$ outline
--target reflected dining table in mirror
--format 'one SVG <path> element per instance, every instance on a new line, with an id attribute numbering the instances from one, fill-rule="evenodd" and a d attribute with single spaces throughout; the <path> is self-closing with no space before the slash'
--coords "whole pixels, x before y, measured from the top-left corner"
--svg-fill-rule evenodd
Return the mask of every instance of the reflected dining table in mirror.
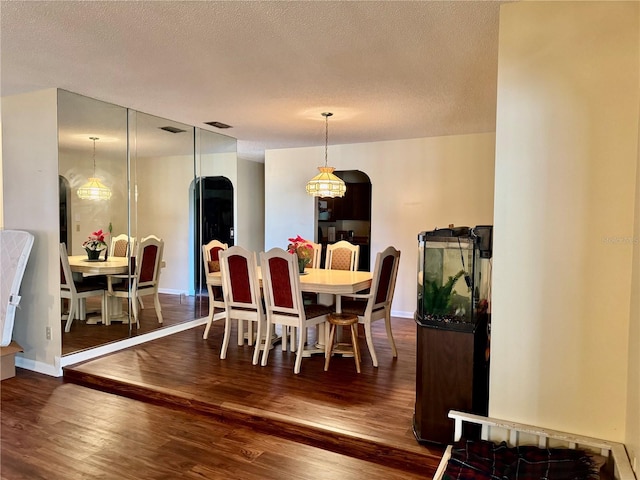
<path id="1" fill-rule="evenodd" d="M 72 273 L 84 276 L 110 275 L 119 274 L 126 274 L 129 269 L 128 257 L 110 257 L 106 260 L 102 259 L 96 260 L 89 260 L 86 255 L 74 255 L 68 257 L 70 266 Z M 123 315 L 122 302 L 116 298 L 110 298 L 109 315 L 112 320 L 128 320 L 128 315 Z M 76 317 L 81 320 L 85 320 L 87 315 L 85 302 L 79 302 L 82 304 L 78 306 Z M 87 324 L 98 323 L 98 320 L 88 319 Z"/>
<path id="2" fill-rule="evenodd" d="M 341 313 L 341 300 L 342 296 L 349 296 L 371 287 L 372 279 L 372 273 L 365 271 L 338 270 L 311 268 L 306 268 L 304 274 L 300 274 L 300 288 L 302 292 L 325 294 L 329 294 L 335 296 L 335 308 L 337 313 Z M 320 328 L 318 334 L 318 340 L 315 348 L 305 349 L 305 356 L 315 353 L 324 354 L 324 329 Z M 222 286 L 222 280 L 220 272 L 207 273 L 207 284 Z M 261 269 L 258 265 L 257 271 L 260 282 L 262 282 L 262 276 Z"/>

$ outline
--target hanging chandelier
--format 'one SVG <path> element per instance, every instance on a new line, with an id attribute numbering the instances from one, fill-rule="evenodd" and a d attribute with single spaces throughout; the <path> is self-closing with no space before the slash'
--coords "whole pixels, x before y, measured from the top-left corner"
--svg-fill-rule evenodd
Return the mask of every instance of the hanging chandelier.
<path id="1" fill-rule="evenodd" d="M 332 113 L 326 112 L 321 115 L 325 117 L 325 162 L 324 167 L 318 167 L 320 173 L 314 177 L 307 183 L 306 188 L 307 193 L 315 197 L 343 197 L 346 191 L 346 186 L 343 180 L 333 174 L 335 168 L 327 166 L 328 142 L 328 117 L 332 116 Z"/>
<path id="2" fill-rule="evenodd" d="M 93 142 L 93 176 L 88 179 L 88 182 L 83 185 L 77 190 L 77 194 L 80 199 L 95 200 L 109 200 L 112 194 L 111 190 L 100 181 L 96 176 L 95 143 L 100 138 L 96 137 L 89 137 Z"/>

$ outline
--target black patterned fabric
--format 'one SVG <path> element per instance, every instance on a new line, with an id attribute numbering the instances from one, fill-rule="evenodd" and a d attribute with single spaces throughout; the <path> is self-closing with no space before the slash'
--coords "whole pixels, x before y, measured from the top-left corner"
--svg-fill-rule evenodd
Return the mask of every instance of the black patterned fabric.
<path id="1" fill-rule="evenodd" d="M 503 442 L 499 444 L 481 440 L 463 440 L 453 445 L 452 452 L 443 477 L 446 480 L 543 480 L 594 480 L 599 478 L 599 472 L 592 459 L 585 451 L 577 449 L 547 449 L 530 446 L 509 447 Z"/>

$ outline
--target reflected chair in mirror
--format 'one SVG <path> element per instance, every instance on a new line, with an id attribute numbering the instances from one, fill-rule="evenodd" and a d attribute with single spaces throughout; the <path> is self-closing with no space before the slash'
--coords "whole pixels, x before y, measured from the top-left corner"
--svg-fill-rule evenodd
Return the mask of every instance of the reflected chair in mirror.
<path id="1" fill-rule="evenodd" d="M 374 271 L 372 275 L 372 283 L 369 292 L 365 294 L 355 294 L 353 300 L 343 299 L 341 306 L 342 313 L 358 315 L 358 322 L 364 325 L 365 336 L 374 367 L 378 367 L 378 362 L 373 342 L 371 328 L 372 322 L 379 320 L 385 321 L 387 335 L 393 357 L 397 357 L 397 349 L 393 338 L 391 324 L 391 308 L 395 287 L 400 257 L 400 252 L 391 246 L 377 254 Z"/>
<path id="2" fill-rule="evenodd" d="M 109 250 L 108 251 L 108 255 L 114 257 L 131 257 L 135 252 L 135 244 L 136 240 L 135 237 L 131 237 L 126 234 L 121 234 L 114 237 L 112 237 Z M 144 304 L 141 297 L 139 300 L 140 308 L 144 309 Z"/>
<path id="3" fill-rule="evenodd" d="M 68 299 L 69 303 L 68 312 L 65 327 L 65 332 L 69 332 L 73 321 L 80 308 L 80 302 L 91 297 L 101 297 L 101 321 L 104 323 L 107 310 L 106 307 L 106 299 L 104 286 L 93 283 L 84 284 L 75 282 L 72 273 L 65 244 L 61 243 L 59 247 L 60 258 L 61 276 L 60 282 L 61 284 L 61 298 Z"/>
<path id="4" fill-rule="evenodd" d="M 251 322 L 257 322 L 257 333 L 252 363 L 256 365 L 259 359 L 259 354 L 266 326 L 262 295 L 257 270 L 256 254 L 238 246 L 233 246 L 219 253 L 223 295 L 225 310 L 225 327 L 222 347 L 220 354 L 220 359 L 225 359 L 229 343 L 232 319 L 238 320 L 238 329 L 244 320 L 248 322 L 249 332 L 253 331 Z M 251 345 L 253 339 L 251 335 L 249 341 Z"/>
<path id="5" fill-rule="evenodd" d="M 130 304 L 132 308 L 135 323 L 140 329 L 139 308 L 139 301 L 142 297 L 152 295 L 154 300 L 155 311 L 158 318 L 158 323 L 163 323 L 161 308 L 158 292 L 164 245 L 164 241 L 155 236 L 151 235 L 144 238 L 137 244 L 135 257 L 131 261 L 133 274 L 107 275 L 107 297 L 124 298 L 129 298 L 129 289 L 131 297 Z M 114 279 L 121 279 L 120 283 L 115 283 Z M 109 316 L 106 323 L 110 324 Z"/>
<path id="6" fill-rule="evenodd" d="M 292 342 L 291 349 L 296 351 L 296 358 L 294 368 L 295 375 L 300 372 L 307 328 L 325 323 L 329 314 L 334 311 L 334 305 L 328 306 L 317 304 L 304 304 L 300 288 L 300 282 L 297 256 L 279 248 L 274 248 L 266 252 L 261 252 L 260 259 L 267 321 L 266 338 L 271 338 L 274 325 L 281 325 L 284 333 L 287 327 L 295 327 L 297 331 L 297 346 Z M 269 352 L 269 348 L 264 348 L 261 365 L 266 366 Z M 283 334 L 283 348 L 285 339 Z"/>
<path id="7" fill-rule="evenodd" d="M 215 275 L 211 275 L 220 273 L 220 265 L 219 254 L 228 248 L 228 244 L 216 240 L 213 240 L 202 246 L 205 277 L 208 293 L 209 302 L 209 307 L 206 327 L 203 335 L 203 339 L 207 339 L 213 321 L 219 320 L 224 318 L 223 314 L 224 304 L 220 279 Z"/>
<path id="8" fill-rule="evenodd" d="M 109 251 L 109 256 L 116 257 L 126 257 L 132 255 L 135 251 L 135 237 L 130 237 L 126 234 L 122 234 L 112 237 L 110 246 Z"/>
<path id="9" fill-rule="evenodd" d="M 325 265 L 325 269 L 342 270 L 348 270 L 355 271 L 358 267 L 360 246 L 352 244 L 344 239 L 336 243 L 327 245 Z"/>

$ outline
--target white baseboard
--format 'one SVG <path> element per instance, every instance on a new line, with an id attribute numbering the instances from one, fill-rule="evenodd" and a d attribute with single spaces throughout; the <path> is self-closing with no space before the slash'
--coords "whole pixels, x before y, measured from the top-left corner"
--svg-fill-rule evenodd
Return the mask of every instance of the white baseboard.
<path id="1" fill-rule="evenodd" d="M 393 311 L 392 309 L 391 315 L 392 317 L 407 318 L 413 319 L 415 314 L 414 310 L 410 312 L 404 311 Z"/>
<path id="2" fill-rule="evenodd" d="M 61 376 L 61 371 L 59 363 L 59 357 L 56 357 L 55 364 L 56 365 L 52 365 L 26 358 L 19 355 L 21 354 L 16 354 L 15 359 L 15 365 L 18 367 L 33 371 L 50 376 L 56 377 Z"/>
<path id="3" fill-rule="evenodd" d="M 60 369 L 55 376 L 61 376 L 63 367 L 83 362 L 94 358 L 121 350 L 153 340 L 167 336 L 206 324 L 207 317 L 202 318 L 190 321 L 167 327 L 160 328 L 148 333 L 129 338 L 116 342 L 61 357 L 60 362 Z"/>

